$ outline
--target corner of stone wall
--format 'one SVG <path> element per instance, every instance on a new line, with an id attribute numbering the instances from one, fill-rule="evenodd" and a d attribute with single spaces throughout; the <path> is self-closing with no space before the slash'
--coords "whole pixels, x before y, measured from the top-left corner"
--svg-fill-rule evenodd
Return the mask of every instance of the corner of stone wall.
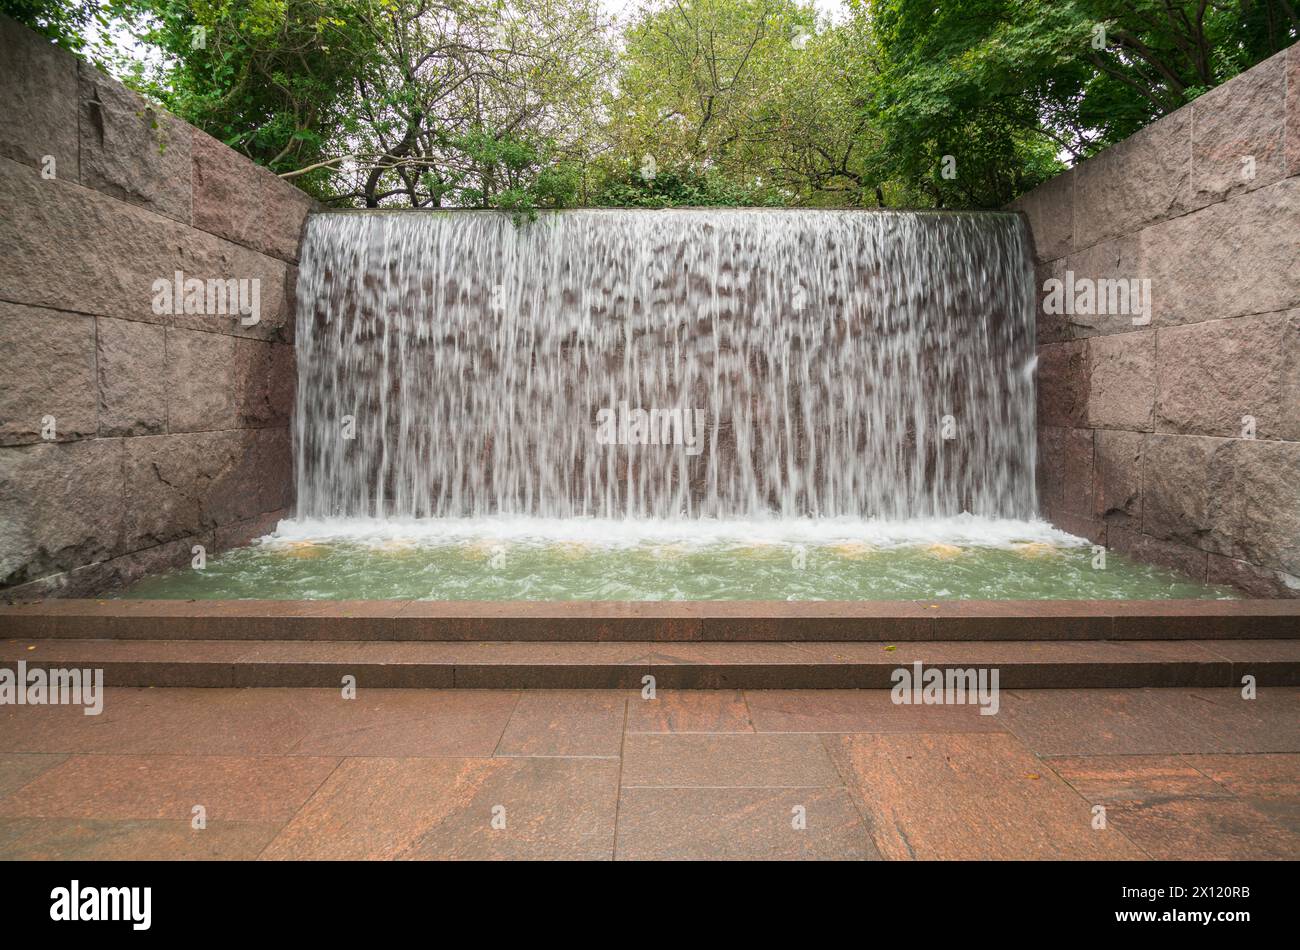
<path id="1" fill-rule="evenodd" d="M 294 294 L 300 238 L 314 199 L 5 16 L 0 18 L 0 248 L 0 437 L 0 593 L 7 597 L 93 595 L 160 569 L 188 564 L 197 543 L 212 552 L 268 531 L 293 503 L 289 424 L 294 385 Z M 158 313 L 154 281 L 173 281 L 177 271 L 187 278 L 257 281 L 261 319 L 247 326 L 237 313 Z"/>
<path id="2" fill-rule="evenodd" d="M 1033 234 L 1037 283 L 1039 481 L 1043 515 L 1065 529 L 1139 559 L 1175 568 L 1199 580 L 1233 586 L 1257 596 L 1300 597 L 1300 353 L 1300 269 L 1297 265 L 1300 206 L 1300 50 L 1298 43 L 1017 200 L 1009 207 L 1023 212 Z M 1150 279 L 1149 320 L 1127 314 L 1049 314 L 1043 305 L 1049 278 L 1060 282 Z"/>

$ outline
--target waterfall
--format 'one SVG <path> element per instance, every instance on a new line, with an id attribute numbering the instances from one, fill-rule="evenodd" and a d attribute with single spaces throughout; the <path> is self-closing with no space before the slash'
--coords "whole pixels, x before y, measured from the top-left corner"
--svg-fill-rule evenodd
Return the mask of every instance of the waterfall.
<path id="1" fill-rule="evenodd" d="M 1034 517 L 1033 277 L 1023 224 L 1011 214 L 702 209 L 664 211 L 598 210 L 543 213 L 531 224 L 494 212 L 347 212 L 315 214 L 309 219 L 298 280 L 295 442 L 298 517 L 469 518 L 491 515 L 671 519 L 783 517 L 909 519 L 960 514 L 1021 519 Z"/>

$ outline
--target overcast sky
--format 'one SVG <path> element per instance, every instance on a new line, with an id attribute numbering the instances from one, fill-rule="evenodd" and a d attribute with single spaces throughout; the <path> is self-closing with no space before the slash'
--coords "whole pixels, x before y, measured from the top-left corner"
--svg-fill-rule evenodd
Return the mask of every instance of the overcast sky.
<path id="1" fill-rule="evenodd" d="M 837 19 L 841 16 L 844 9 L 844 0 L 814 0 L 814 4 L 819 12 Z M 600 0 L 602 7 L 609 13 L 619 16 L 626 10 L 636 8 L 641 0 Z"/>

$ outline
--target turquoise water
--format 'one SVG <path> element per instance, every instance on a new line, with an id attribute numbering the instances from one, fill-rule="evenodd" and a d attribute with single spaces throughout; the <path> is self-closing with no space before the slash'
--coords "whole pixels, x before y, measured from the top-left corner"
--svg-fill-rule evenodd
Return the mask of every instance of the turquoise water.
<path id="1" fill-rule="evenodd" d="M 680 523 L 595 522 L 559 524 L 492 522 L 283 524 L 278 534 L 209 559 L 204 570 L 187 569 L 145 579 L 123 593 L 125 597 L 177 599 L 661 600 L 868 600 L 1229 598 L 1235 594 L 1108 552 L 1100 568 L 1092 546 L 1041 523 L 950 519 L 901 525 L 788 523 L 696 525 L 689 531 Z"/>

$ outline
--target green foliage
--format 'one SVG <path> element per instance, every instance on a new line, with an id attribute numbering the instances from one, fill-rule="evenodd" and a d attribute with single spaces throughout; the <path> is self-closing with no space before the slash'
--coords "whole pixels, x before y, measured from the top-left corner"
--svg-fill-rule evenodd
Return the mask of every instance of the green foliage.
<path id="1" fill-rule="evenodd" d="M 778 207 L 786 204 L 786 196 L 773 189 L 739 184 L 717 171 L 699 173 L 688 168 L 657 170 L 653 177 L 647 177 L 639 168 L 628 165 L 600 182 L 589 203 L 596 207 L 655 208 L 723 206 L 728 207 Z"/>
<path id="2" fill-rule="evenodd" d="M 125 17 L 134 16 L 135 0 L 0 0 L 0 12 L 48 37 L 55 43 L 107 72 L 115 72 L 121 63 L 110 28 Z"/>
<path id="3" fill-rule="evenodd" d="M 163 65 L 138 77 L 138 84 L 178 115 L 277 172 L 288 172 L 323 160 L 358 125 L 348 100 L 357 81 L 377 64 L 374 15 L 384 7 L 380 0 L 150 0 L 140 30 L 141 38 L 166 54 Z M 330 171 L 324 169 L 298 180 L 298 184 L 319 194 L 326 192 Z"/>
<path id="4" fill-rule="evenodd" d="M 600 164 L 600 176 L 610 180 L 594 199 L 638 204 L 727 203 L 727 197 L 746 204 L 858 203 L 864 190 L 859 157 L 863 130 L 845 63 L 855 55 L 845 31 L 819 26 L 811 3 L 799 0 L 695 0 L 645 6 L 626 28 L 615 93 L 608 100 L 610 153 Z M 648 154 L 670 171 L 650 186 L 619 168 Z"/>
<path id="5" fill-rule="evenodd" d="M 474 174 L 463 179 L 474 184 L 445 184 L 439 198 L 449 198 L 452 204 L 462 207 L 505 209 L 528 220 L 535 219 L 538 208 L 567 208 L 575 203 L 581 180 L 581 170 L 576 164 L 555 159 L 553 142 L 538 144 L 522 140 L 507 133 L 495 133 L 476 128 L 457 138 L 451 145 L 472 162 Z"/>
<path id="6" fill-rule="evenodd" d="M 876 176 L 901 181 L 913 201 L 995 208 L 1061 170 L 1063 162 L 1081 159 L 1121 139 L 1295 40 L 1295 21 L 1284 0 L 1218 5 L 1168 0 L 969 0 L 960 4 L 936 4 L 931 0 L 856 0 L 855 17 L 870 24 L 879 55 L 862 75 L 866 115 L 882 140 L 868 164 Z M 956 177 L 942 176 L 944 155 L 956 160 Z"/>

